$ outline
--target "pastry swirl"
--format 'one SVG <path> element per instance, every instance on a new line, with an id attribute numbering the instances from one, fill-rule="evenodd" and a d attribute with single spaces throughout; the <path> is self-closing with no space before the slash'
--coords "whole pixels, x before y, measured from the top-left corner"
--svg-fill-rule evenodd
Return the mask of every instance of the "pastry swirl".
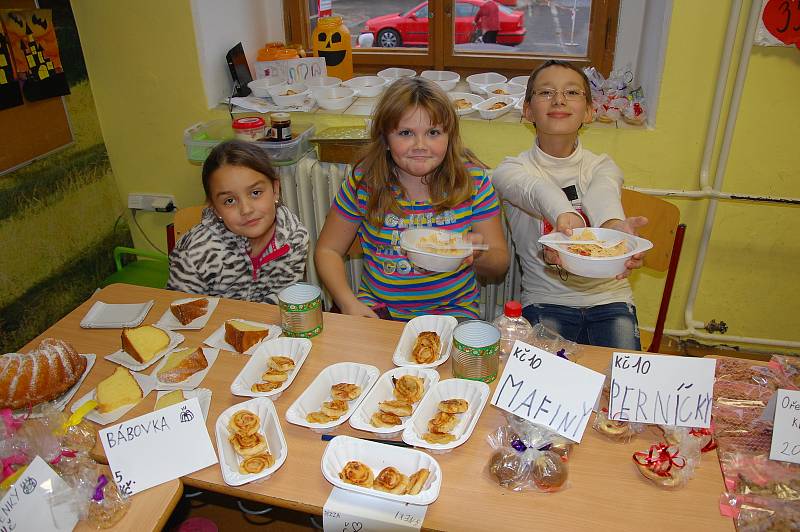
<path id="1" fill-rule="evenodd" d="M 347 401 L 356 399 L 361 393 L 361 387 L 355 384 L 347 383 L 339 383 L 331 386 L 331 394 L 334 399 Z"/>
<path id="2" fill-rule="evenodd" d="M 323 402 L 321 406 L 321 411 L 326 415 L 334 419 L 341 417 L 345 413 L 346 413 L 349 407 L 347 401 L 341 400 L 335 400 L 331 401 Z"/>
<path id="3" fill-rule="evenodd" d="M 428 423 L 428 428 L 431 433 L 444 434 L 449 432 L 456 426 L 458 419 L 454 414 L 439 411 Z"/>
<path id="4" fill-rule="evenodd" d="M 373 487 L 374 489 L 394 494 L 405 494 L 408 486 L 408 477 L 400 472 L 395 468 L 390 466 L 383 469 L 374 480 Z"/>
<path id="5" fill-rule="evenodd" d="M 261 377 L 263 381 L 269 382 L 280 383 L 285 382 L 288 378 L 288 374 L 282 371 L 278 371 L 270 367 Z"/>
<path id="6" fill-rule="evenodd" d="M 251 435 L 257 432 L 260 427 L 260 419 L 256 414 L 248 410 L 239 410 L 233 414 L 228 424 L 228 427 L 231 433 L 236 433 L 244 435 Z"/>
<path id="7" fill-rule="evenodd" d="M 268 359 L 268 366 L 273 369 L 277 371 L 283 372 L 287 372 L 291 370 L 295 367 L 295 363 L 293 359 L 289 357 L 283 356 L 273 356 Z"/>
<path id="8" fill-rule="evenodd" d="M 428 478 L 430 473 L 428 469 L 423 468 L 411 475 L 408 480 L 408 486 L 405 494 L 412 495 L 418 495 L 424 486 L 424 485 Z"/>
<path id="9" fill-rule="evenodd" d="M 260 382 L 258 383 L 254 383 L 251 387 L 251 392 L 270 392 L 275 390 L 281 387 L 282 383 L 272 382 Z"/>
<path id="10" fill-rule="evenodd" d="M 438 405 L 438 409 L 442 412 L 453 414 L 462 413 L 466 412 L 469 408 L 469 404 L 466 400 L 462 399 L 450 399 L 441 401 Z"/>
<path id="11" fill-rule="evenodd" d="M 239 472 L 243 474 L 257 474 L 270 467 L 275 464 L 275 459 L 269 452 L 266 452 L 245 458 L 239 466 Z"/>
<path id="12" fill-rule="evenodd" d="M 320 411 L 315 411 L 307 414 L 306 421 L 310 423 L 317 423 L 321 424 L 323 423 L 327 423 L 336 419 L 331 417 Z"/>
<path id="13" fill-rule="evenodd" d="M 381 401 L 378 406 L 381 411 L 391 413 L 397 416 L 410 416 L 412 413 L 412 405 L 406 401 L 396 400 Z"/>
<path id="14" fill-rule="evenodd" d="M 238 454 L 245 457 L 257 455 L 265 450 L 267 446 L 266 440 L 264 436 L 257 432 L 250 435 L 246 435 L 239 433 L 235 433 L 228 438 L 235 451 Z"/>
<path id="15" fill-rule="evenodd" d="M 433 362 L 438 359 L 441 348 L 441 341 L 439 335 L 433 331 L 425 331 L 418 335 L 412 350 L 411 358 L 419 364 L 428 364 Z"/>
<path id="16" fill-rule="evenodd" d="M 442 434 L 438 433 L 430 433 L 426 433 L 421 437 L 427 442 L 433 444 L 446 444 L 456 440 L 456 438 L 453 434 L 447 433 Z"/>
<path id="17" fill-rule="evenodd" d="M 394 391 L 394 395 L 398 400 L 405 401 L 412 404 L 420 400 L 424 392 L 424 381 L 422 378 L 411 375 L 404 375 L 397 379 L 393 377 Z"/>
<path id="18" fill-rule="evenodd" d="M 349 461 L 338 475 L 345 482 L 358 486 L 373 488 L 374 475 L 369 466 L 358 461 Z"/>
<path id="19" fill-rule="evenodd" d="M 395 414 L 379 410 L 372 415 L 370 419 L 370 423 L 374 426 L 380 428 L 386 428 L 396 426 L 402 424 L 402 420 Z"/>

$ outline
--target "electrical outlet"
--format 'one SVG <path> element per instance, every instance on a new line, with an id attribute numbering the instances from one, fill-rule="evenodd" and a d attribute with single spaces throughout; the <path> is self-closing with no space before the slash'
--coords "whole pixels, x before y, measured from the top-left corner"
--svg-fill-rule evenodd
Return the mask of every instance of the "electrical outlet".
<path id="1" fill-rule="evenodd" d="M 128 207 L 132 209 L 148 211 L 169 212 L 175 209 L 175 205 L 174 196 L 162 194 L 129 194 L 128 199 Z"/>

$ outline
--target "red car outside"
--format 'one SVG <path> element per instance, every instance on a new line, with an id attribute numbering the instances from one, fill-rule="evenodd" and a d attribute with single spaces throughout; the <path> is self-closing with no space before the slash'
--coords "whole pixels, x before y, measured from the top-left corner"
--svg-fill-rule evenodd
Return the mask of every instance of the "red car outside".
<path id="1" fill-rule="evenodd" d="M 374 45 L 378 47 L 427 46 L 429 38 L 428 2 L 426 1 L 404 13 L 394 13 L 373 18 L 366 21 L 363 33 L 371 33 L 374 37 Z M 455 44 L 474 42 L 476 35 L 476 30 L 474 22 L 478 10 L 485 0 L 456 0 L 455 5 L 456 10 L 455 27 Z M 513 10 L 500 4 L 500 28 L 497 38 L 497 44 L 512 45 L 520 44 L 525 39 L 524 12 Z"/>

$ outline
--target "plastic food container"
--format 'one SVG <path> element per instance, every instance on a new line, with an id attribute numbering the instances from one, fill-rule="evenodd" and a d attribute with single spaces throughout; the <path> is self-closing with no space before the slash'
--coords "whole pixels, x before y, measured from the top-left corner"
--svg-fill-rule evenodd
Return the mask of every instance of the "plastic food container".
<path id="1" fill-rule="evenodd" d="M 414 265 L 427 270 L 437 272 L 448 272 L 457 270 L 464 259 L 473 253 L 470 249 L 457 250 L 457 254 L 451 255 L 440 254 L 421 250 L 418 246 L 418 241 L 422 238 L 428 236 L 432 233 L 439 233 L 452 234 L 452 232 L 436 229 L 419 228 L 406 230 L 402 233 L 400 241 L 401 248 L 406 252 L 409 259 Z"/>
<path id="2" fill-rule="evenodd" d="M 518 98 L 524 97 L 525 91 L 525 87 L 516 84 L 508 83 L 498 83 L 494 84 L 488 85 L 483 89 L 488 97 L 494 97 L 500 95 L 509 95 Z"/>
<path id="3" fill-rule="evenodd" d="M 356 91 L 357 96 L 366 97 L 376 97 L 384 90 L 387 80 L 378 76 L 362 76 L 356 77 L 342 83 L 343 86 L 350 87 Z"/>
<path id="4" fill-rule="evenodd" d="M 275 104 L 279 106 L 298 106 L 302 105 L 307 97 L 310 96 L 311 92 L 306 85 L 301 83 L 291 84 L 286 83 L 269 87 L 267 90 Z"/>
<path id="5" fill-rule="evenodd" d="M 450 71 L 426 70 L 421 73 L 421 77 L 434 81 L 437 84 L 445 91 L 450 91 L 454 89 L 461 77 L 458 73 Z"/>
<path id="6" fill-rule="evenodd" d="M 314 94 L 316 100 L 319 106 L 326 110 L 340 110 L 345 109 L 351 105 L 355 97 L 356 92 L 353 88 L 336 86 L 316 90 Z"/>
<path id="7" fill-rule="evenodd" d="M 498 118 L 513 109 L 518 99 L 512 96 L 502 95 L 490 98 L 476 105 L 475 107 L 483 119 L 489 120 Z M 503 103 L 506 104 L 498 109 L 491 109 L 491 107 L 499 103 Z"/>
<path id="8" fill-rule="evenodd" d="M 585 277 L 596 278 L 610 278 L 625 272 L 625 263 L 632 255 L 646 251 L 653 247 L 652 243 L 648 240 L 626 233 L 610 229 L 598 228 L 589 228 L 599 240 L 610 240 L 623 239 L 627 244 L 628 251 L 621 255 L 610 257 L 600 257 L 584 256 L 567 250 L 567 245 L 560 244 L 549 245 L 559 253 L 563 267 L 571 273 Z M 549 241 L 570 239 L 565 234 L 554 232 L 540 238 L 538 242 L 547 246 Z"/>
<path id="9" fill-rule="evenodd" d="M 405 77 L 416 77 L 416 71 L 411 69 L 394 67 L 390 67 L 385 69 L 378 72 L 378 76 L 386 80 L 388 84 L 390 84 L 398 79 Z"/>
<path id="10" fill-rule="evenodd" d="M 284 81 L 275 77 L 267 77 L 249 82 L 248 86 L 251 90 L 254 96 L 264 98 L 270 97 L 269 96 L 268 88 L 284 83 Z"/>
<path id="11" fill-rule="evenodd" d="M 305 81 L 306 86 L 312 91 L 312 95 L 316 97 L 318 93 L 326 89 L 339 86 L 342 81 L 340 78 L 328 76 L 321 76 L 323 77 L 310 78 Z"/>
<path id="12" fill-rule="evenodd" d="M 476 105 L 484 101 L 484 98 L 473 93 L 455 92 L 451 92 L 447 95 L 454 103 L 456 106 L 456 111 L 459 116 L 469 114 L 475 111 L 475 105 Z M 465 100 L 471 104 L 469 107 L 458 107 L 458 100 Z"/>
<path id="13" fill-rule="evenodd" d="M 259 140 L 265 137 L 266 125 L 264 118 L 259 117 L 245 117 L 234 119 L 232 123 L 232 128 L 237 139 L 248 141 L 254 141 Z"/>
<path id="14" fill-rule="evenodd" d="M 219 119 L 208 122 L 195 124 L 184 131 L 183 140 L 187 150 L 187 157 L 190 162 L 201 165 L 215 146 L 221 142 L 235 138 L 230 119 Z M 267 152 L 273 165 L 280 166 L 293 164 L 311 149 L 310 138 L 314 135 L 315 127 L 310 124 L 299 124 L 295 121 L 292 125 L 293 140 L 278 142 L 266 140 L 262 141 L 256 141 L 256 144 Z"/>
<path id="15" fill-rule="evenodd" d="M 478 94 L 484 94 L 484 89 L 487 85 L 506 82 L 507 78 L 500 74 L 493 72 L 486 73 L 474 74 L 466 78 L 471 91 Z"/>

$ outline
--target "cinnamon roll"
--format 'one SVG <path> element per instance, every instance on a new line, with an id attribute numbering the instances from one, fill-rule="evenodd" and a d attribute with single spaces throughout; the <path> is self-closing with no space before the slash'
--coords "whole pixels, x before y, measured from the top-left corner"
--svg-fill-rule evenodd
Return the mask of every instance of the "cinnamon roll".
<path id="1" fill-rule="evenodd" d="M 283 383 L 273 382 L 261 382 L 259 383 L 254 383 L 251 387 L 251 392 L 270 392 L 275 390 L 281 387 Z"/>
<path id="2" fill-rule="evenodd" d="M 275 458 L 268 452 L 264 452 L 256 455 L 245 458 L 239 466 L 239 472 L 243 474 L 256 474 L 262 472 L 263 470 L 273 466 L 275 462 Z"/>
<path id="3" fill-rule="evenodd" d="M 231 433 L 238 433 L 244 435 L 250 435 L 256 433 L 260 427 L 260 418 L 254 413 L 248 410 L 240 410 L 235 412 L 229 421 L 228 428 Z"/>
<path id="4" fill-rule="evenodd" d="M 421 437 L 427 442 L 433 444 L 446 444 L 455 441 L 456 437 L 449 433 L 442 434 L 436 433 L 426 433 Z"/>
<path id="5" fill-rule="evenodd" d="M 358 486 L 373 488 L 374 475 L 371 469 L 364 463 L 357 461 L 351 461 L 347 463 L 339 474 L 340 479 L 348 483 Z"/>
<path id="6" fill-rule="evenodd" d="M 332 386 L 331 390 L 331 394 L 334 399 L 347 401 L 356 399 L 361 393 L 361 387 L 355 384 L 347 383 L 340 383 Z"/>
<path id="7" fill-rule="evenodd" d="M 277 371 L 283 372 L 287 372 L 291 370 L 295 367 L 295 363 L 293 359 L 288 357 L 282 356 L 273 356 L 268 359 L 268 366 L 273 369 Z"/>
<path id="8" fill-rule="evenodd" d="M 399 400 L 408 402 L 412 404 L 420 400 L 424 392 L 424 381 L 422 378 L 411 375 L 403 375 L 398 379 L 392 378 L 394 386 L 394 396 Z"/>
<path id="9" fill-rule="evenodd" d="M 380 411 L 374 413 L 371 417 L 370 422 L 373 426 L 380 428 L 386 428 L 401 425 L 402 421 L 396 414 Z"/>
<path id="10" fill-rule="evenodd" d="M 425 331 L 418 335 L 412 350 L 411 358 L 419 364 L 428 364 L 433 362 L 438 359 L 441 348 L 441 341 L 439 335 L 433 331 Z"/>
<path id="11" fill-rule="evenodd" d="M 443 434 L 450 432 L 456 425 L 458 421 L 457 417 L 453 414 L 439 411 L 428 423 L 428 427 L 429 431 L 434 433 Z"/>
<path id="12" fill-rule="evenodd" d="M 332 400 L 334 401 L 323 402 L 321 406 L 321 411 L 326 415 L 334 419 L 336 419 L 340 417 L 348 411 L 348 405 L 347 401 L 341 400 Z"/>
<path id="13" fill-rule="evenodd" d="M 323 423 L 327 423 L 334 420 L 336 418 L 333 418 L 320 411 L 316 411 L 314 412 L 310 412 L 306 417 L 307 422 L 312 423 L 317 423 L 321 424 Z"/>
<path id="14" fill-rule="evenodd" d="M 253 456 L 262 452 L 266 449 L 267 445 L 265 437 L 259 433 L 255 433 L 250 435 L 246 435 L 239 433 L 235 433 L 230 436 L 229 440 L 236 453 L 244 457 Z"/>
<path id="15" fill-rule="evenodd" d="M 385 467 L 375 478 L 373 486 L 374 489 L 394 494 L 405 494 L 408 487 L 408 477 L 400 472 L 394 467 Z"/>
<path id="16" fill-rule="evenodd" d="M 448 400 L 444 400 L 439 402 L 438 409 L 443 412 L 452 414 L 463 413 L 467 411 L 469 407 L 469 403 L 463 399 L 450 399 Z"/>
<path id="17" fill-rule="evenodd" d="M 270 367 L 266 372 L 262 374 L 262 380 L 267 382 L 280 383 L 285 382 L 288 378 L 288 374 L 282 371 L 278 371 Z"/>
<path id="18" fill-rule="evenodd" d="M 406 495 L 418 495 L 424 486 L 424 485 L 428 478 L 430 473 L 428 469 L 423 468 L 413 474 L 409 478 L 408 483 L 408 487 L 406 491 Z"/>
<path id="19" fill-rule="evenodd" d="M 400 416 L 410 416 L 412 413 L 412 405 L 406 401 L 394 400 L 381 401 L 378 406 L 381 411 L 391 413 Z"/>

